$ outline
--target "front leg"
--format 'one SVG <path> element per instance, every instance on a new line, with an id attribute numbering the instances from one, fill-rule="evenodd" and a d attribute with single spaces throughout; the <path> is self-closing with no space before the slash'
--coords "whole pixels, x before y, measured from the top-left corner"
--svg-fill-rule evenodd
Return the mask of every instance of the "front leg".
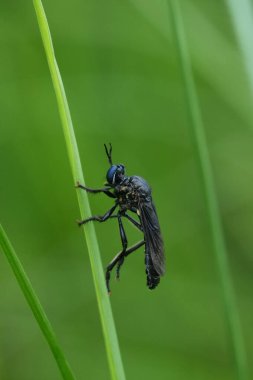
<path id="1" fill-rule="evenodd" d="M 110 191 L 111 187 L 107 187 L 99 189 L 93 189 L 80 184 L 78 180 L 75 187 L 78 188 L 82 189 L 90 193 L 96 194 L 97 193 L 101 193 L 101 192 L 112 198 L 116 198 L 116 196 L 112 193 Z"/>
<path id="2" fill-rule="evenodd" d="M 78 225 L 80 226 L 87 223 L 88 222 L 92 221 L 96 221 L 103 222 L 110 218 L 112 214 L 118 205 L 118 203 L 117 203 L 103 215 L 102 216 L 96 215 L 98 216 L 92 216 L 86 219 L 81 221 L 77 221 Z"/>

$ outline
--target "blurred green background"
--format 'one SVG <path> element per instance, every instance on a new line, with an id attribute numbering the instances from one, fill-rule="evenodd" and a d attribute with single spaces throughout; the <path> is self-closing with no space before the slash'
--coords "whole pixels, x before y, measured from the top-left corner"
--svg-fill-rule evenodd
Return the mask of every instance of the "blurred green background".
<path id="1" fill-rule="evenodd" d="M 55 1 L 44 0 L 45 7 L 73 118 L 87 185 L 97 187 L 102 186 L 108 165 L 103 146 L 103 142 L 113 142 L 113 161 L 126 164 L 128 175 L 135 174 L 143 176 L 152 186 L 166 247 L 167 273 L 156 290 L 150 293 L 145 286 L 144 256 L 141 250 L 126 261 L 118 284 L 113 278 L 111 300 L 127 378 L 133 380 L 144 379 L 203 380 L 236 380 L 234 362 L 224 314 L 223 302 L 200 177 L 188 121 L 183 84 L 166 2 L 146 0 L 119 1 L 115 0 Z M 32 3 L 11 0 L 0 3 L 0 124 L 0 202 L 1 222 L 14 246 L 37 292 L 78 379 L 109 379 L 109 374 L 88 255 L 82 232 L 75 224 L 79 212 L 53 89 Z M 181 1 L 197 87 L 213 168 L 226 241 L 247 352 L 252 376 L 253 320 L 252 192 L 253 124 L 252 100 L 242 58 L 225 2 L 202 0 Z M 2 254 L 0 260 L 0 380 L 59 380 L 60 376 L 53 358 L 6 261 Z M 117 221 L 113 220 L 96 227 L 104 267 L 120 249 Z M 93 214 L 102 213 L 110 207 L 111 199 L 99 195 L 90 198 Z M 125 222 L 130 244 L 140 239 L 140 234 Z"/>

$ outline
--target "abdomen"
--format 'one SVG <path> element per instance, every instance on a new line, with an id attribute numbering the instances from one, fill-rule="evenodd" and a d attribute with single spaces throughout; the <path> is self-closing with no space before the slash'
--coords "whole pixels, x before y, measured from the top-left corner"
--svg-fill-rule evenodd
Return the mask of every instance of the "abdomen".
<path id="1" fill-rule="evenodd" d="M 153 264 L 151 257 L 149 253 L 145 252 L 145 260 L 147 279 L 147 285 L 150 290 L 155 289 L 157 285 L 158 285 L 160 281 L 160 277 L 158 273 L 156 271 Z"/>

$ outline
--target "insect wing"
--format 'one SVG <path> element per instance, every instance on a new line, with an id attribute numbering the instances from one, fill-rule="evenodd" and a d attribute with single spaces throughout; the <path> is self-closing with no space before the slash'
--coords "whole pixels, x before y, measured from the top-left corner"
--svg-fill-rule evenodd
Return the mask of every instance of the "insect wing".
<path id="1" fill-rule="evenodd" d="M 139 205 L 140 212 L 140 216 L 143 227 L 146 246 L 146 253 L 150 254 L 154 267 L 156 271 L 159 275 L 163 275 L 165 272 L 165 264 L 164 247 L 159 223 L 156 211 L 154 204 L 150 201 L 151 202 L 141 202 Z"/>

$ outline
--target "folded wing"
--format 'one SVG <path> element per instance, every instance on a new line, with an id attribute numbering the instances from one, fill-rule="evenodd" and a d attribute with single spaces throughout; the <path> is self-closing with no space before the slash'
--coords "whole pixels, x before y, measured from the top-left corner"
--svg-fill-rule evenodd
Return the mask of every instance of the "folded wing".
<path id="1" fill-rule="evenodd" d="M 144 236 L 146 245 L 146 253 L 150 255 L 154 267 L 157 273 L 161 276 L 165 273 L 165 264 L 164 247 L 160 229 L 160 227 L 155 207 L 152 201 L 146 202 L 140 201 L 139 206 L 140 216 L 143 227 Z"/>

